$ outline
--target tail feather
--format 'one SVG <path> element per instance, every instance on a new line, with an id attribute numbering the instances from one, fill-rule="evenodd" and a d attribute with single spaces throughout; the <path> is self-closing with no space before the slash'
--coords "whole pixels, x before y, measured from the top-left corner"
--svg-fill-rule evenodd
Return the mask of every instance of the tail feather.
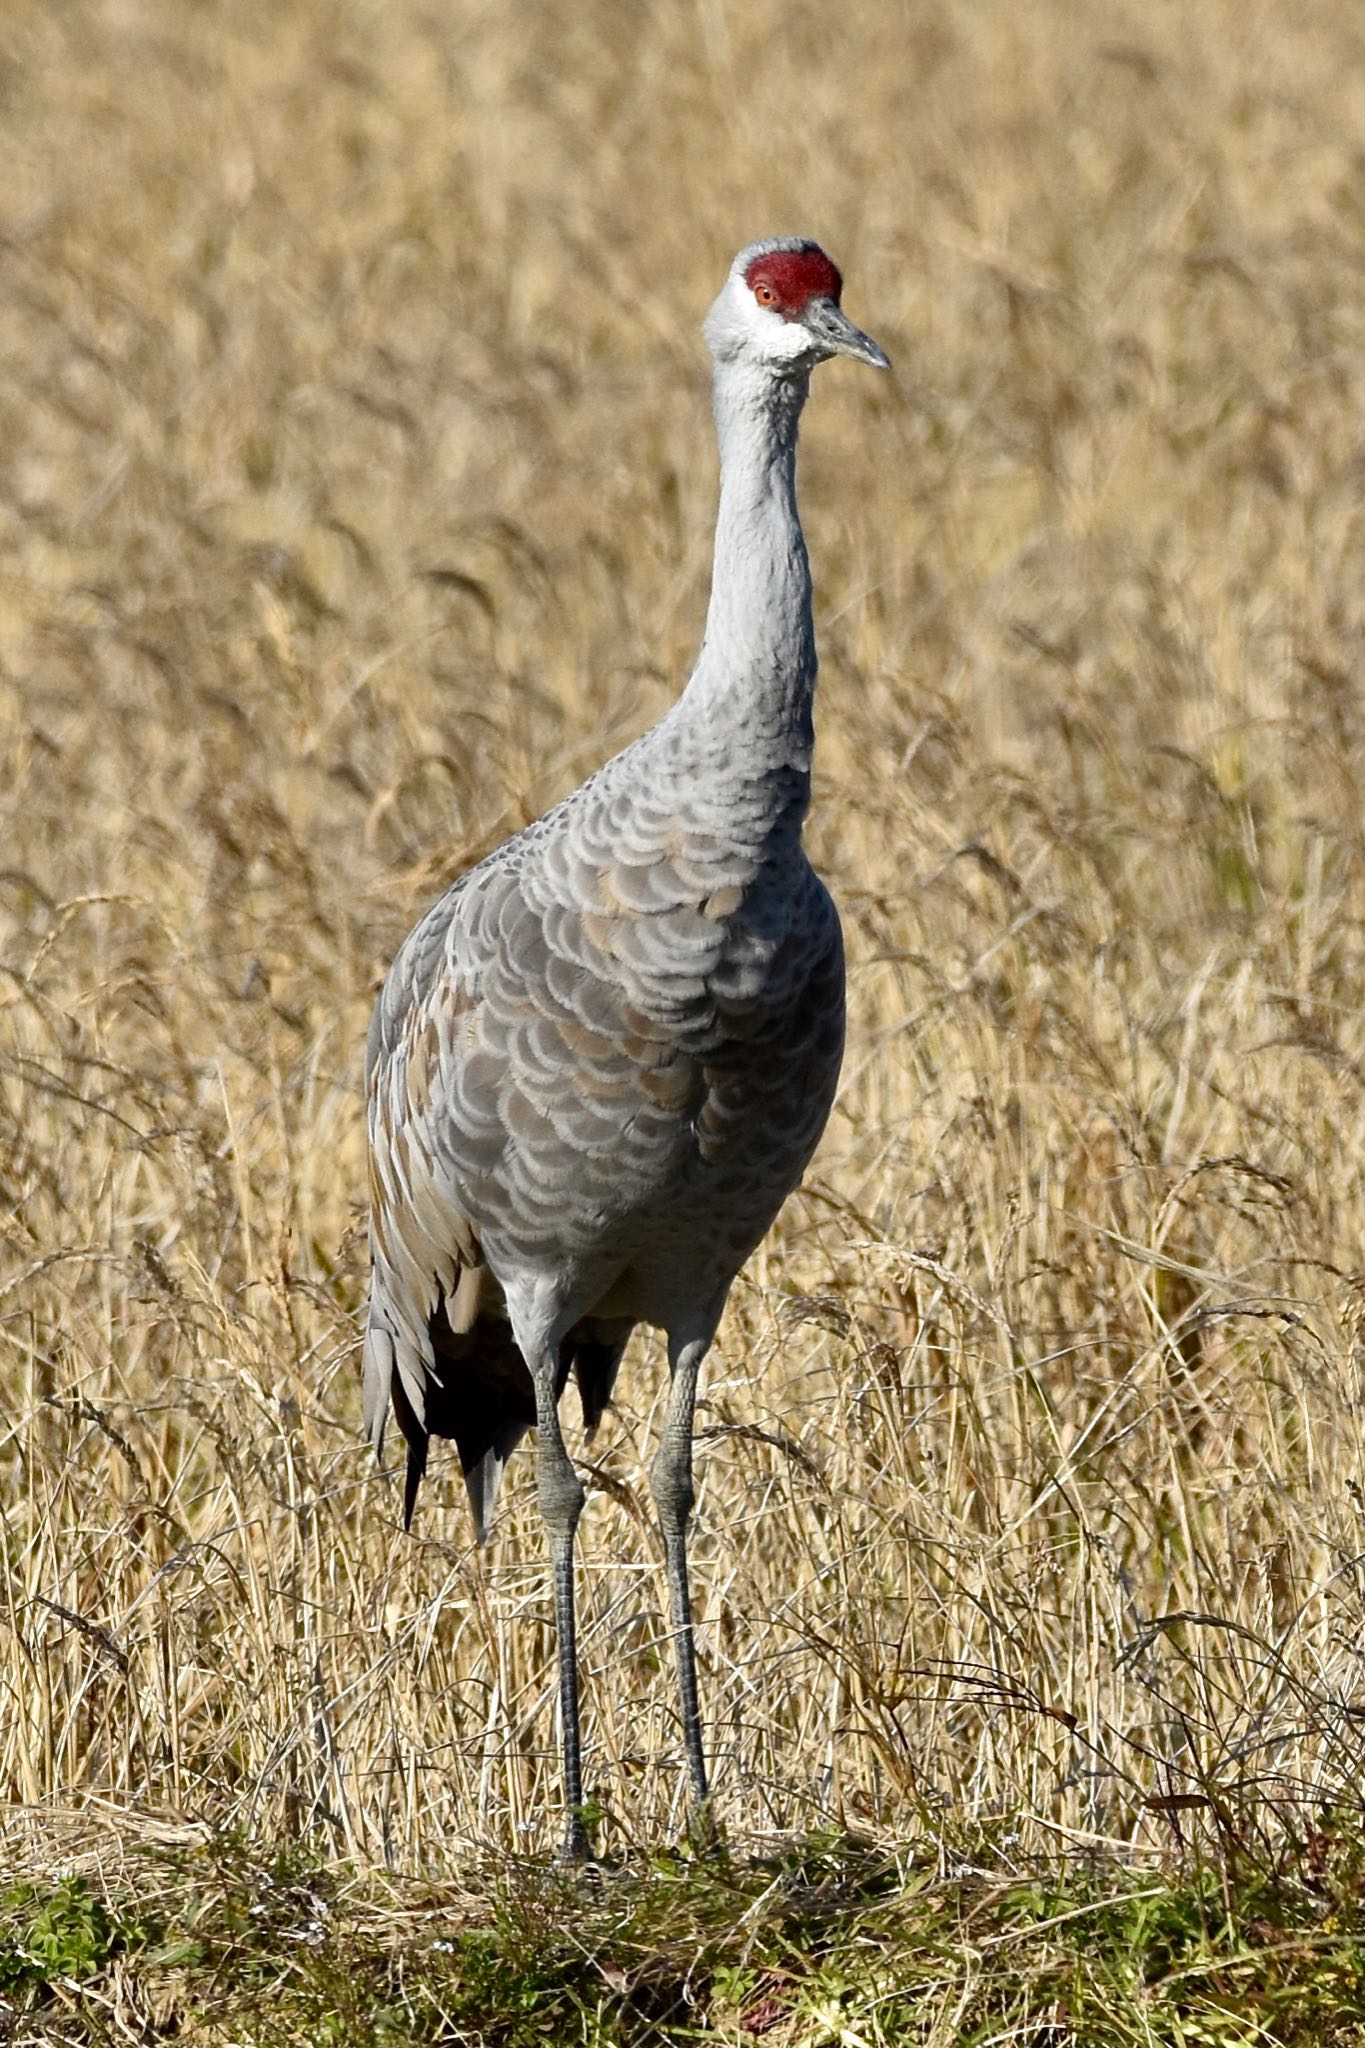
<path id="1" fill-rule="evenodd" d="M 485 1542 L 507 1460 L 536 1419 L 534 1385 L 507 1322 L 495 1314 L 473 1314 L 465 1328 L 454 1329 L 443 1301 L 429 1318 L 428 1334 L 431 1356 L 419 1410 L 399 1371 L 392 1342 L 383 1361 L 367 1347 L 366 1386 L 367 1434 L 380 1446 L 388 1401 L 376 1397 L 382 1379 L 407 1448 L 403 1526 L 410 1529 L 432 1436 L 455 1441 L 479 1543 Z M 566 1336 L 560 1348 L 555 1396 L 561 1395 L 571 1372 L 577 1381 L 586 1432 L 592 1435 L 609 1400 L 631 1325 L 585 1320 Z"/>
<path id="2" fill-rule="evenodd" d="M 411 1530 L 418 1492 L 426 1470 L 429 1439 L 424 1432 L 417 1441 L 408 1441 L 405 1477 L 403 1519 L 405 1533 Z"/>
<path id="3" fill-rule="evenodd" d="M 512 1450 L 536 1420 L 533 1382 L 505 1320 L 480 1316 L 468 1331 L 455 1335 L 441 1310 L 432 1317 L 430 1332 L 434 1371 L 428 1394 L 425 1436 L 447 1437 L 455 1442 L 480 1543 L 485 1541 L 503 1470 Z M 409 1470 L 413 1497 L 422 1471 L 413 1479 Z M 425 1469 L 425 1441 L 421 1461 Z"/>
<path id="4" fill-rule="evenodd" d="M 496 1448 L 491 1448 L 463 1472 L 478 1543 L 482 1547 L 487 1541 L 491 1521 L 507 1460 L 507 1453 L 500 1454 Z"/>
<path id="5" fill-rule="evenodd" d="M 622 1357 L 633 1326 L 585 1321 L 577 1326 L 564 1341 L 561 1353 L 561 1365 L 565 1371 L 571 1366 L 578 1388 L 585 1432 L 589 1439 L 594 1435 L 611 1395 Z"/>

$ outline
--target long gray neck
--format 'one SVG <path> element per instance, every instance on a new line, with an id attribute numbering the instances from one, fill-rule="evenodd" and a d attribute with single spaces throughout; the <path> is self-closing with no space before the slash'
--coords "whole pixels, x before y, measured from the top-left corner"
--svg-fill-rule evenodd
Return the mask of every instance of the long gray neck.
<path id="1" fill-rule="evenodd" d="M 715 413 L 720 451 L 721 483 L 712 586 L 703 644 L 692 677 L 670 721 L 700 742 L 703 757 L 750 782 L 779 780 L 784 810 L 808 802 L 816 664 L 809 564 L 796 502 L 795 465 L 799 417 L 809 389 L 807 377 L 776 378 L 747 365 L 720 361 L 715 376 Z"/>

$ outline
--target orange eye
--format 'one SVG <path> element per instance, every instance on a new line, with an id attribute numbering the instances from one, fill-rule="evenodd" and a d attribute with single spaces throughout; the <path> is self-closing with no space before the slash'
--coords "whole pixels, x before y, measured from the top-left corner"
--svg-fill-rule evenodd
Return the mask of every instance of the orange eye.
<path id="1" fill-rule="evenodd" d="M 757 302 L 764 307 L 772 307 L 776 305 L 778 300 L 777 292 L 771 284 L 764 282 L 760 282 L 753 288 Z"/>

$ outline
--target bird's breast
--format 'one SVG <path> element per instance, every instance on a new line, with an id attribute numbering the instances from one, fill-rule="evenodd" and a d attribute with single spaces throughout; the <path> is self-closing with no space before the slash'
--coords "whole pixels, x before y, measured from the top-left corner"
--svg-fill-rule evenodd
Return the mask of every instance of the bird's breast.
<path id="1" fill-rule="evenodd" d="M 799 835 L 746 837 L 707 811 L 614 796 L 609 783 L 515 842 L 515 856 L 483 864 L 447 897 L 395 966 L 375 1034 L 377 1130 L 401 1134 L 412 1163 L 394 1171 L 430 1209 L 465 1218 L 496 1272 L 552 1257 L 585 1272 L 625 1255 L 652 1269 L 670 1243 L 694 1243 L 716 1269 L 736 1269 L 799 1176 L 824 1124 L 837 1076 L 843 1033 L 842 947 L 834 907 L 800 851 Z"/>

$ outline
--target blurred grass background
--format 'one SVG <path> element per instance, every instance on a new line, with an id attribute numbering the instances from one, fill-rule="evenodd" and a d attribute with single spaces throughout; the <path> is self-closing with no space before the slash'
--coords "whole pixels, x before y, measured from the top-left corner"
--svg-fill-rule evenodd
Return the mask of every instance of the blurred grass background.
<path id="1" fill-rule="evenodd" d="M 704 610 L 716 478 L 699 323 L 737 245 L 764 232 L 813 233 L 844 267 L 848 308 L 893 354 L 894 380 L 822 371 L 806 418 L 801 475 L 823 663 L 812 851 L 845 911 L 853 1019 L 843 1095 L 808 1184 L 737 1288 L 704 1389 L 694 1584 L 720 1814 L 734 1841 L 841 1828 L 1012 1871 L 1071 1851 L 1146 1860 L 1198 1844 L 1306 1856 L 1358 1808 L 1362 1766 L 1360 501 L 1359 26 L 1342 4 L 863 4 L 365 0 L 9 0 L 0 23 L 0 1262 L 3 1855 L 36 1869 L 117 1843 L 302 1835 L 361 1865 L 451 1873 L 472 1849 L 548 1849 L 558 1828 L 551 1627 L 530 1461 L 514 1466 L 491 1551 L 474 1555 L 459 1477 L 441 1462 L 410 1541 L 359 1437 L 356 1320 L 365 1284 L 360 1053 L 372 993 L 409 920 L 453 875 L 662 713 L 686 677 Z M 588 1783 L 616 1853 L 680 1827 L 680 1747 L 646 1467 L 663 1376 L 654 1341 L 637 1346 L 593 1459 L 581 1546 Z"/>

